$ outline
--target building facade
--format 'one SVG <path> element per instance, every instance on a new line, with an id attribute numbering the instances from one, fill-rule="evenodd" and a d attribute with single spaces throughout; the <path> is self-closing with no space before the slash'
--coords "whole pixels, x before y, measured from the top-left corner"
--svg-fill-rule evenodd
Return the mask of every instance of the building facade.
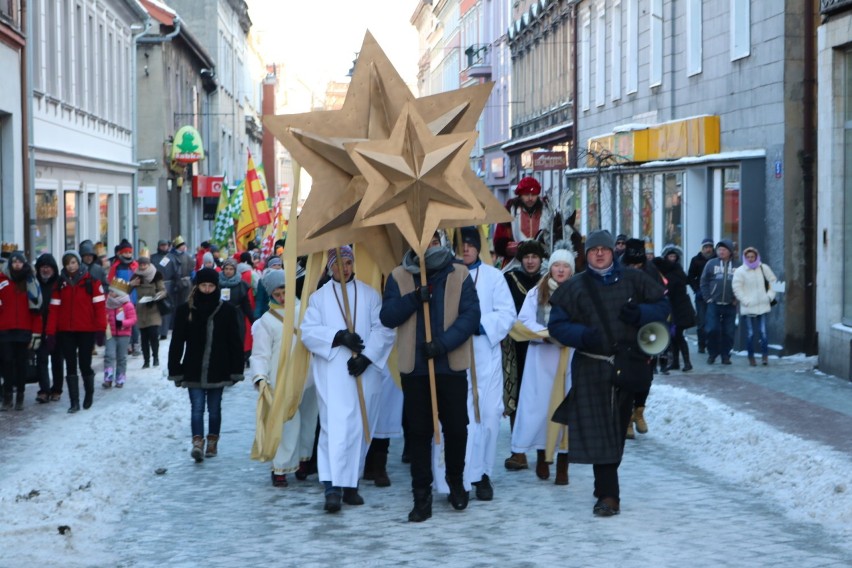
<path id="1" fill-rule="evenodd" d="M 818 29 L 818 82 L 820 86 L 818 104 L 819 113 L 818 146 L 820 153 L 818 172 L 819 197 L 818 202 L 818 220 L 816 224 L 817 262 L 820 268 L 816 281 L 817 301 L 816 317 L 819 342 L 819 368 L 825 372 L 852 380 L 852 254 L 849 249 L 852 238 L 852 138 L 852 53 L 852 0 L 820 0 L 821 22 Z"/>
<path id="2" fill-rule="evenodd" d="M 25 55 L 27 24 L 21 11 L 22 5 L 20 0 L 0 3 L 0 69 L 4 70 L 4 85 L 0 92 L 0 202 L 2 206 L 0 213 L 0 241 L 17 244 L 19 248 L 24 249 L 28 227 L 25 223 L 28 198 L 25 181 L 28 167 L 25 139 L 25 134 L 28 127 L 26 104 L 28 100 Z"/>
<path id="3" fill-rule="evenodd" d="M 769 338 L 773 353 L 814 352 L 814 252 L 808 241 L 813 221 L 814 112 L 815 83 L 807 80 L 806 45 L 813 41 L 815 29 L 803 25 L 814 3 L 797 1 L 753 2 L 746 0 L 584 0 L 577 2 L 578 44 L 577 138 L 580 154 L 578 167 L 567 172 L 569 189 L 561 198 L 562 209 L 580 211 L 582 232 L 603 228 L 651 241 L 657 255 L 669 243 L 682 247 L 687 258 L 698 252 L 702 238 L 731 239 L 738 259 L 746 246 L 755 246 L 779 278 L 780 305 L 769 315 Z"/>
<path id="4" fill-rule="evenodd" d="M 115 245 L 123 238 L 135 241 L 132 194 L 136 166 L 133 160 L 131 76 L 134 30 L 147 16 L 136 0 L 36 0 L 28 2 L 33 25 L 29 40 L 28 60 L 32 67 L 32 113 L 35 204 L 33 254 L 76 249 L 80 241 L 89 239 Z"/>

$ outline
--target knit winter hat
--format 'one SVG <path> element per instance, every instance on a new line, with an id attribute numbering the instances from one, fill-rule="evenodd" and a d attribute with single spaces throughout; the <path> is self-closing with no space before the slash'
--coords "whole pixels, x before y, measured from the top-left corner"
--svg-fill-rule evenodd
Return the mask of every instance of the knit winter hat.
<path id="1" fill-rule="evenodd" d="M 461 238 L 462 242 L 470 245 L 474 247 L 477 251 L 481 251 L 481 238 L 479 232 L 477 228 L 472 226 L 467 227 L 462 227 L 460 230 Z"/>
<path id="2" fill-rule="evenodd" d="M 202 255 L 202 266 L 206 265 L 208 263 L 212 263 L 214 262 L 214 258 L 212 254 L 213 253 L 207 252 Z"/>
<path id="3" fill-rule="evenodd" d="M 199 285 L 203 283 L 211 283 L 219 286 L 219 273 L 215 270 L 211 268 L 203 268 L 197 272 L 195 278 L 195 284 Z"/>
<path id="4" fill-rule="evenodd" d="M 711 237 L 707 237 L 702 240 L 701 244 L 702 248 L 705 246 L 710 245 L 708 246 L 713 246 L 714 242 Z"/>
<path id="5" fill-rule="evenodd" d="M 575 261 L 573 252 L 563 248 L 555 249 L 550 255 L 548 267 L 553 266 L 555 263 L 560 262 L 567 264 L 571 267 L 572 273 L 575 269 Z"/>
<path id="6" fill-rule="evenodd" d="M 281 266 L 283 266 L 282 260 L 277 256 L 271 256 L 266 262 L 266 267 L 269 268 Z"/>
<path id="7" fill-rule="evenodd" d="M 734 247 L 731 241 L 726 239 L 722 239 L 717 243 L 715 248 L 718 249 L 719 247 L 723 247 L 727 249 L 732 255 L 734 251 Z"/>
<path id="8" fill-rule="evenodd" d="M 77 260 L 78 264 L 82 264 L 81 257 L 76 251 L 72 250 L 68 250 L 63 253 L 62 258 L 62 263 L 63 267 L 67 265 L 67 258 L 72 257 Z"/>
<path id="9" fill-rule="evenodd" d="M 608 248 L 613 251 L 614 249 L 615 242 L 610 232 L 606 230 L 597 230 L 588 235 L 585 242 L 585 249 L 587 252 L 595 248 L 600 247 Z"/>
<path id="10" fill-rule="evenodd" d="M 352 248 L 347 245 L 339 247 L 342 260 L 343 259 L 350 259 L 354 264 L 354 254 Z M 331 271 L 332 266 L 337 262 L 337 256 L 336 249 L 333 248 L 328 251 L 328 255 L 327 270 Z"/>
<path id="11" fill-rule="evenodd" d="M 268 270 L 261 280 L 261 282 L 267 292 L 270 296 L 275 289 L 285 287 L 285 277 L 286 275 L 284 270 Z"/>
<path id="12" fill-rule="evenodd" d="M 223 271 L 226 266 L 230 266 L 234 268 L 235 272 L 237 270 L 238 266 L 238 264 L 236 260 L 232 258 L 228 258 L 223 261 L 222 266 Z"/>
<path id="13" fill-rule="evenodd" d="M 540 195 L 541 191 L 541 185 L 535 178 L 527 176 L 521 179 L 518 183 L 515 189 L 515 195 Z"/>
<path id="14" fill-rule="evenodd" d="M 539 241 L 531 239 L 527 240 L 523 241 L 518 245 L 516 256 L 516 259 L 521 260 L 526 256 L 530 254 L 536 255 L 543 260 L 546 256 L 544 246 Z"/>

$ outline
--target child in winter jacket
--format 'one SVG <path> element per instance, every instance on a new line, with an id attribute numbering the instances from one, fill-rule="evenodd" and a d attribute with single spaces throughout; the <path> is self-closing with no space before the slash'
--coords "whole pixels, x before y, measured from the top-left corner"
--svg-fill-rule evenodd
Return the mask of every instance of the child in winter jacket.
<path id="1" fill-rule="evenodd" d="M 129 283 L 120 278 L 115 278 L 110 283 L 109 295 L 106 301 L 107 329 L 107 337 L 104 361 L 104 375 L 103 388 L 110 388 L 114 381 L 117 388 L 122 388 L 126 380 L 126 365 L 128 349 L 131 338 L 132 329 L 137 321 L 136 311 L 129 295 L 130 287 Z"/>

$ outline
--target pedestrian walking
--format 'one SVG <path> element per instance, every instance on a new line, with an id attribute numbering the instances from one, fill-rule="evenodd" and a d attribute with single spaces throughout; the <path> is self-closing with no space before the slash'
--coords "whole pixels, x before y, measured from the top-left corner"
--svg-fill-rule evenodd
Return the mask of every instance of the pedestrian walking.
<path id="1" fill-rule="evenodd" d="M 60 400 L 63 391 L 64 373 L 64 363 L 61 350 L 57 348 L 56 336 L 48 331 L 49 313 L 51 309 L 51 299 L 60 286 L 58 263 L 51 253 L 44 253 L 36 260 L 35 269 L 42 295 L 42 305 L 40 309 L 41 319 L 41 342 L 37 350 L 37 361 L 39 381 L 39 391 L 36 397 L 37 402 L 42 403 Z"/>
<path id="2" fill-rule="evenodd" d="M 578 349 L 572 363 L 572 385 L 568 395 L 553 416 L 554 421 L 568 425 L 569 439 L 569 462 L 593 464 L 596 503 L 593 508 L 593 515 L 604 517 L 616 515 L 620 513 L 620 489 L 618 470 L 622 458 L 626 431 L 632 408 L 633 394 L 615 373 L 614 356 L 638 352 L 637 331 L 642 325 L 655 321 L 665 321 L 670 311 L 663 287 L 644 272 L 623 267 L 614 261 L 614 239 L 608 231 L 600 230 L 588 235 L 585 245 L 586 270 L 559 287 L 551 297 L 551 311 L 548 329 L 551 337 L 560 343 Z M 643 378 L 644 367 L 630 372 L 631 378 Z"/>
<path id="3" fill-rule="evenodd" d="M 666 280 L 667 295 L 672 309 L 672 331 L 667 366 L 667 370 L 680 370 L 687 372 L 692 370 L 689 348 L 684 335 L 685 330 L 695 325 L 695 312 L 687 293 L 687 276 L 681 264 L 682 250 L 676 246 L 669 243 L 662 252 L 662 256 L 654 259 L 654 264 Z M 683 361 L 683 368 L 680 367 L 681 357 Z"/>
<path id="4" fill-rule="evenodd" d="M 362 413 L 364 408 L 359 409 L 359 395 L 355 379 L 361 377 L 364 404 L 370 432 L 374 432 L 380 410 L 382 374 L 393 344 L 393 332 L 380 322 L 381 297 L 374 289 L 354 277 L 355 255 L 349 246 L 329 250 L 327 269 L 333 277 L 311 296 L 301 326 L 302 340 L 306 348 L 312 353 L 311 370 L 316 388 L 320 422 L 317 461 L 319 477 L 325 488 L 325 510 L 332 514 L 340 510 L 341 502 L 351 505 L 360 505 L 364 502 L 358 491 L 358 482 L 364 467 L 368 447 L 365 438 Z M 341 267 L 337 261 L 338 253 L 341 257 Z"/>
<path id="5" fill-rule="evenodd" d="M 754 347 L 754 335 L 758 334 L 762 365 L 768 365 L 768 340 L 766 326 L 766 319 L 771 309 L 776 293 L 773 287 L 777 279 L 771 268 L 761 261 L 759 251 L 754 247 L 747 247 L 743 253 L 743 264 L 734 271 L 732 286 L 733 292 L 739 304 L 741 318 L 745 321 L 747 334 L 747 352 L 750 365 L 756 366 Z"/>
<path id="6" fill-rule="evenodd" d="M 60 287 L 55 291 L 51 302 L 53 308 L 48 317 L 55 317 L 55 324 L 48 323 L 49 331 L 56 330 L 57 342 L 62 351 L 66 367 L 66 378 L 70 401 L 69 413 L 77 413 L 80 409 L 78 368 L 83 380 L 84 394 L 83 409 L 89 409 L 93 403 L 94 387 L 94 371 L 92 367 L 92 353 L 95 345 L 104 346 L 106 329 L 105 294 L 99 280 L 93 278 L 81 265 L 81 260 L 77 251 L 69 250 L 62 255 L 63 268 L 60 274 Z"/>
<path id="7" fill-rule="evenodd" d="M 187 302 L 178 306 L 175 312 L 173 332 L 169 350 L 168 369 L 169 379 L 178 387 L 187 387 L 191 406 L 192 458 L 199 463 L 206 457 L 216 457 L 221 432 L 222 414 L 221 406 L 224 389 L 242 380 L 245 366 L 242 351 L 242 343 L 238 329 L 238 313 L 234 307 L 220 298 L 219 275 L 215 270 L 204 268 L 196 274 L 195 286 L 191 290 Z M 207 445 L 205 451 L 204 424 L 205 407 L 208 414 Z"/>
<path id="8" fill-rule="evenodd" d="M 149 368 L 153 356 L 153 367 L 159 367 L 159 329 L 162 323 L 161 304 L 167 297 L 163 275 L 156 269 L 147 256 L 139 256 L 137 260 L 138 266 L 136 272 L 130 280 L 130 285 L 136 292 L 138 297 L 137 308 L 137 325 L 139 329 L 143 359 L 143 369 Z"/>
<path id="9" fill-rule="evenodd" d="M 114 279 L 118 278 L 125 282 L 129 282 L 135 273 L 138 267 L 138 263 L 134 258 L 132 244 L 126 239 L 122 239 L 119 245 L 115 247 L 116 255 L 108 273 L 108 277 L 110 284 Z M 142 355 L 139 346 L 139 329 L 135 326 L 130 328 L 130 335 L 128 353 L 134 356 Z M 137 296 L 135 290 L 131 290 L 129 296 L 131 302 L 135 305 L 137 300 Z M 104 290 L 108 293 L 108 287 Z"/>
<path id="10" fill-rule="evenodd" d="M 169 258 L 170 248 L 170 242 L 164 239 L 158 240 L 157 251 L 151 257 L 151 263 L 157 271 L 162 275 L 165 288 L 168 296 L 172 287 L 175 274 L 174 266 Z M 166 339 L 171 325 L 172 310 L 162 314 L 159 335 L 160 340 Z M 173 309 L 177 306 L 172 303 Z"/>
<path id="11" fill-rule="evenodd" d="M 703 296 L 701 289 L 701 277 L 705 266 L 709 260 L 716 257 L 713 240 L 709 238 L 705 238 L 702 242 L 700 251 L 691 259 L 687 275 L 688 284 L 693 291 L 696 316 L 696 331 L 698 346 L 698 354 L 706 354 L 706 319 L 707 303 Z"/>
<path id="12" fill-rule="evenodd" d="M 280 365 L 285 312 L 285 272 L 281 270 L 267 272 L 260 283 L 267 291 L 269 299 L 269 309 L 251 326 L 254 339 L 254 347 L 249 361 L 250 377 L 256 389 L 260 389 L 262 381 L 274 390 Z M 271 465 L 272 469 L 271 476 L 273 487 L 284 487 L 288 485 L 287 474 L 306 469 L 306 463 L 311 459 L 318 413 L 315 387 L 310 373 L 300 398 L 302 399 L 294 416 L 282 425 L 282 436 Z M 300 308 L 297 300 L 293 311 L 298 319 Z M 288 377 L 281 377 L 286 381 Z"/>
<path id="13" fill-rule="evenodd" d="M 102 386 L 110 389 L 114 383 L 117 388 L 122 388 L 127 380 L 126 367 L 128 352 L 128 346 L 131 339 L 131 331 L 137 322 L 136 310 L 129 296 L 131 289 L 130 284 L 121 278 L 114 278 L 110 283 L 110 289 L 106 300 L 107 330 L 106 348 L 104 355 L 104 378 Z"/>
<path id="14" fill-rule="evenodd" d="M 547 447 L 548 429 L 552 427 L 551 414 L 555 395 L 559 404 L 571 389 L 571 359 L 574 354 L 572 349 L 568 355 L 565 374 L 560 377 L 556 376 L 563 351 L 570 349 L 544 338 L 530 340 L 518 404 L 517 418 L 511 437 L 511 446 L 513 454 L 525 455 L 528 451 L 535 451 L 537 456 L 536 474 L 539 479 L 549 480 L 552 452 L 556 451 L 556 485 L 567 485 L 569 481 L 568 472 L 569 464 L 566 434 L 561 427 L 553 438 L 554 448 Z M 574 274 L 574 253 L 563 248 L 554 250 L 550 257 L 548 272 L 527 294 L 518 317 L 520 322 L 530 331 L 537 334 L 546 331 L 551 311 L 550 299 L 553 293 Z"/>
<path id="15" fill-rule="evenodd" d="M 172 248 L 166 258 L 166 263 L 163 270 L 171 305 L 176 309 L 180 305 L 187 302 L 192 288 L 192 274 L 194 266 L 194 258 L 187 251 L 187 244 L 179 234 L 173 241 Z M 170 328 L 174 327 L 173 319 L 175 311 L 168 317 Z M 161 329 L 161 340 L 163 334 Z"/>
<path id="16" fill-rule="evenodd" d="M 737 300 L 733 292 L 732 284 L 734 272 L 737 267 L 733 259 L 734 248 L 732 243 L 728 240 L 723 239 L 716 244 L 716 257 L 708 261 L 702 273 L 701 282 L 702 295 L 707 305 L 705 329 L 707 337 L 708 364 L 713 364 L 717 358 L 721 357 L 722 364 L 731 364 L 730 356 L 734 341 L 736 322 Z"/>
<path id="17" fill-rule="evenodd" d="M 420 286 L 420 260 L 411 249 L 404 256 L 401 266 L 395 268 L 387 280 L 381 310 L 381 320 L 384 325 L 397 331 L 397 348 L 403 395 L 404 429 L 411 470 L 414 506 L 408 517 L 410 522 L 423 522 L 432 516 L 432 447 L 433 425 L 428 360 L 433 360 L 437 398 L 437 411 L 443 433 L 446 479 L 450 493 L 449 500 L 455 510 L 467 508 L 469 495 L 463 484 L 468 421 L 467 402 L 467 373 L 470 366 L 471 338 L 480 328 L 480 308 L 475 286 L 467 268 L 453 262 L 453 251 L 441 245 L 440 236 L 436 233 L 424 255 L 427 285 Z M 426 342 L 424 312 L 429 309 L 432 341 Z"/>
<path id="18" fill-rule="evenodd" d="M 238 326 L 243 346 L 244 357 L 247 363 L 251 348 L 251 326 L 255 319 L 251 301 L 252 292 L 250 286 L 238 272 L 238 264 L 235 259 L 230 258 L 224 261 L 221 273 L 219 275 L 219 282 L 222 299 L 237 309 L 241 316 Z"/>
<path id="19" fill-rule="evenodd" d="M 5 411 L 13 408 L 13 397 L 15 410 L 23 410 L 28 360 L 32 350 L 40 345 L 42 334 L 42 321 L 40 309 L 43 301 L 39 284 L 32 267 L 22 252 L 16 251 L 11 253 L 7 261 L 0 271 L 0 356 L 2 356 L 2 401 L 0 409 Z"/>

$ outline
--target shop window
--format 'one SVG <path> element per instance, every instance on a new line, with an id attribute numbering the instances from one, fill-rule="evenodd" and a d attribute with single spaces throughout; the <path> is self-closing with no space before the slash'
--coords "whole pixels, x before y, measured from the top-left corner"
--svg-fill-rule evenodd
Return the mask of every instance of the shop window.
<path id="1" fill-rule="evenodd" d="M 36 214 L 34 238 L 34 244 L 35 258 L 44 253 L 48 253 L 53 251 L 54 223 L 58 214 L 58 207 L 56 193 L 52 191 L 42 191 L 36 190 Z"/>
<path id="2" fill-rule="evenodd" d="M 621 177 L 620 193 L 619 202 L 620 218 L 617 233 L 632 236 L 635 212 L 634 193 L 634 175 L 626 175 Z"/>
<path id="3" fill-rule="evenodd" d="M 738 241 L 740 218 L 739 212 L 740 194 L 740 172 L 739 168 L 733 167 L 731 168 L 724 168 L 722 172 L 723 187 L 722 206 L 722 239 L 730 240 L 733 243 L 735 255 L 739 250 L 739 245 Z"/>
<path id="4" fill-rule="evenodd" d="M 642 238 L 646 237 L 652 239 L 654 235 L 654 182 L 655 174 L 645 174 L 640 176 L 640 212 L 641 210 L 640 234 L 636 238 Z"/>
<path id="5" fill-rule="evenodd" d="M 98 196 L 99 200 L 98 206 L 99 210 L 98 220 L 99 218 L 99 229 L 98 233 L 100 242 L 105 243 L 110 243 L 109 234 L 109 229 L 110 195 L 106 194 L 101 194 Z"/>
<path id="6" fill-rule="evenodd" d="M 118 222 L 119 226 L 119 233 L 116 239 L 122 239 L 124 238 L 131 239 L 131 224 L 132 222 L 130 208 L 130 198 L 129 194 L 118 194 L 118 201 L 119 207 L 118 214 L 119 218 Z"/>
<path id="7" fill-rule="evenodd" d="M 665 173 L 664 182 L 664 245 L 673 244 L 679 247 L 683 248 L 683 211 L 682 207 L 683 197 L 683 172 Z"/>
<path id="8" fill-rule="evenodd" d="M 77 246 L 79 221 L 78 214 L 78 193 L 71 191 L 64 193 L 65 236 L 64 245 L 64 250 L 76 250 Z"/>

